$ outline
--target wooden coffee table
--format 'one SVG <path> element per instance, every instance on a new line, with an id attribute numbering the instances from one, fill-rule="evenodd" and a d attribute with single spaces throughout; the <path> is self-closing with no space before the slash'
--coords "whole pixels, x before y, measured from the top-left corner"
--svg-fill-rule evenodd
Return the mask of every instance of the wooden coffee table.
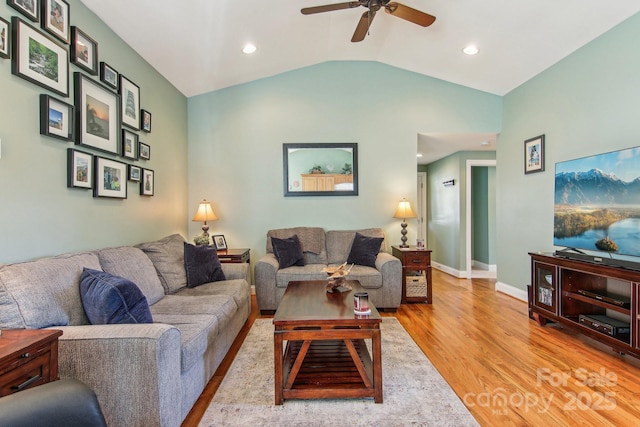
<path id="1" fill-rule="evenodd" d="M 370 302 L 371 313 L 367 315 L 355 315 L 354 310 L 354 292 L 365 292 L 358 281 L 346 281 L 347 285 L 353 289 L 348 292 L 331 294 L 326 292 L 327 281 L 294 281 L 289 283 L 273 319 L 274 326 L 275 404 L 282 405 L 285 399 L 336 398 L 352 398 L 373 397 L 376 403 L 383 403 L 382 383 L 380 315 Z M 372 355 L 370 355 L 365 342 L 367 338 L 371 340 Z"/>

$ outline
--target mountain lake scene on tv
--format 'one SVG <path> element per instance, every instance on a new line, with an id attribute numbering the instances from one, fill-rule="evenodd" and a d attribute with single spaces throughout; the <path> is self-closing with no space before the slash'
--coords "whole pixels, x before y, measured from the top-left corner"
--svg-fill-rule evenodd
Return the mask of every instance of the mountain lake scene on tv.
<path id="1" fill-rule="evenodd" d="M 554 245 L 570 248 L 592 249 L 625 255 L 640 256 L 640 147 L 628 149 L 564 162 L 556 163 L 554 213 Z"/>

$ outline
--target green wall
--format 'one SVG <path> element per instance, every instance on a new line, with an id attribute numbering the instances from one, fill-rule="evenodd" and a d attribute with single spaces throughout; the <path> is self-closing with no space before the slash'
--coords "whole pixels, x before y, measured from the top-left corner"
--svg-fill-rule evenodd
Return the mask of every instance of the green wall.
<path id="1" fill-rule="evenodd" d="M 91 190 L 66 189 L 67 149 L 75 144 L 39 135 L 39 95 L 45 93 L 73 105 L 72 73 L 81 70 L 70 64 L 70 93 L 67 99 L 11 74 L 11 60 L 0 58 L 0 138 L 2 142 L 0 164 L 0 264 L 66 252 L 135 243 L 155 239 L 173 232 L 186 233 L 187 203 L 187 99 L 118 37 L 78 0 L 70 0 L 71 22 L 97 41 L 99 57 L 139 86 L 141 91 L 141 106 L 152 113 L 152 134 L 140 134 L 140 139 L 151 146 L 151 160 L 135 164 L 155 170 L 155 197 L 140 197 L 137 183 L 128 183 L 128 198 L 124 200 L 92 198 Z M 0 6 L 0 16 L 8 21 L 19 13 L 3 2 Z M 98 154 L 98 152 L 79 146 L 82 151 Z M 106 153 L 100 156 L 115 158 Z"/>
<path id="2" fill-rule="evenodd" d="M 472 260 L 478 261 L 488 265 L 490 253 L 489 242 L 489 167 L 472 167 L 472 192 L 471 196 L 472 206 Z"/>
<path id="3" fill-rule="evenodd" d="M 211 200 L 219 220 L 211 224 L 211 232 L 225 235 L 230 246 L 251 248 L 253 260 L 264 254 L 267 229 L 307 225 L 335 229 L 383 227 L 391 244 L 400 244 L 400 221 L 392 218 L 399 200 L 404 197 L 416 202 L 416 156 L 418 132 L 498 132 L 501 128 L 501 97 L 374 62 L 328 62 L 268 78 L 190 98 L 188 102 L 189 132 L 189 204 L 194 210 L 199 198 Z M 282 143 L 357 142 L 359 155 L 359 197 L 283 197 Z M 416 221 L 410 221 L 408 239 L 414 243 L 417 234 Z M 193 223 L 190 229 L 190 239 L 199 232 L 199 224 Z"/>
<path id="4" fill-rule="evenodd" d="M 532 251 L 553 251 L 553 212 L 554 166 L 556 162 L 639 145 L 640 141 L 640 52 L 636 43 L 640 38 L 640 14 L 637 14 L 508 94 L 504 98 L 504 127 L 497 146 L 497 220 L 497 261 L 499 282 L 521 289 L 523 294 L 530 279 L 530 260 L 527 254 Z M 524 175 L 523 157 L 524 140 L 545 133 L 545 172 Z"/>

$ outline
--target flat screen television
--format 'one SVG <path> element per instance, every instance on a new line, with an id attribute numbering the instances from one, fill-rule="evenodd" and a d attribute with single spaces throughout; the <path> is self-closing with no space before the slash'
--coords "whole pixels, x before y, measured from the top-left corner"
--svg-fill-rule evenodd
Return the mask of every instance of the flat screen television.
<path id="1" fill-rule="evenodd" d="M 640 263 L 640 146 L 626 149 L 556 163 L 555 174 L 554 217 L 554 234 L 553 245 L 568 248 L 555 254 L 568 256 L 572 253 L 590 255 L 581 250 L 595 251 L 594 260 L 607 263 L 607 259 L 617 259 L 630 261 L 631 265 L 617 264 L 634 268 L 635 263 Z"/>

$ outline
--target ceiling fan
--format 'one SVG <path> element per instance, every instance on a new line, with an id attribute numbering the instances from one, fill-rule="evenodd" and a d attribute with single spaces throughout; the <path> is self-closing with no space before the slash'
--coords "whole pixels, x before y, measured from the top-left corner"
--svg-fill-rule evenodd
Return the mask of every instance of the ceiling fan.
<path id="1" fill-rule="evenodd" d="M 353 42 L 359 42 L 363 40 L 367 34 L 376 12 L 382 8 L 389 14 L 411 22 L 421 26 L 426 27 L 432 24 L 436 18 L 431 15 L 396 2 L 390 2 L 390 0 L 364 0 L 362 1 L 355 1 L 312 7 L 302 8 L 300 13 L 307 15 L 338 10 L 354 8 L 360 6 L 362 6 L 368 9 L 361 17 L 351 40 Z"/>

